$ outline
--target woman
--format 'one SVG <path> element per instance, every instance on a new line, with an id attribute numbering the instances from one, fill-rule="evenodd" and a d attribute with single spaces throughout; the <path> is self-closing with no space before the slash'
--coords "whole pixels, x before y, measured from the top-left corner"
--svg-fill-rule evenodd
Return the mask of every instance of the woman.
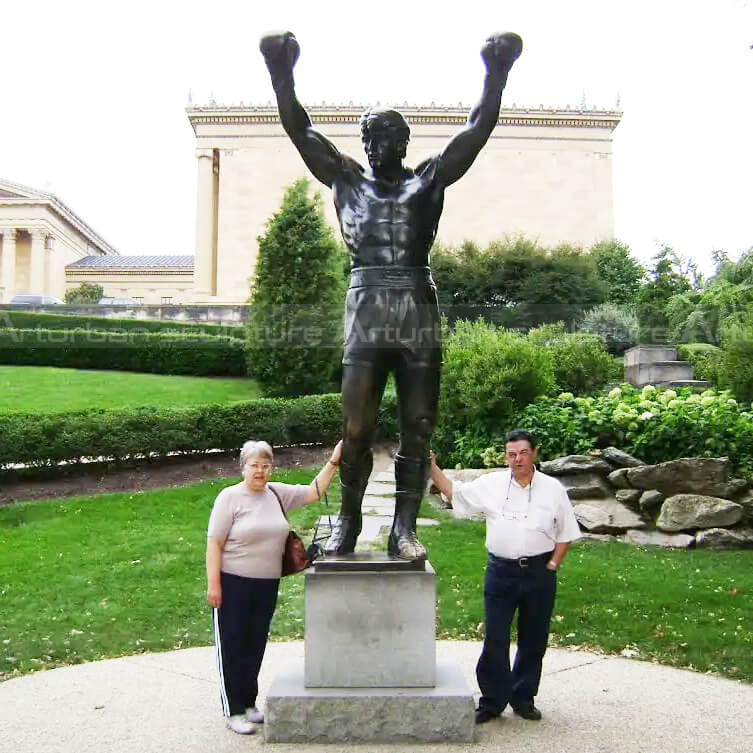
<path id="1" fill-rule="evenodd" d="M 243 481 L 222 490 L 216 498 L 209 520 L 206 559 L 207 581 L 207 601 L 212 607 L 223 712 L 229 728 L 239 734 L 255 733 L 254 723 L 263 723 L 263 715 L 256 707 L 258 676 L 264 654 L 270 622 L 276 605 L 284 546 L 290 528 L 280 506 L 287 511 L 317 501 L 329 486 L 340 460 L 342 441 L 337 444 L 325 466 L 308 486 L 268 482 L 273 466 L 273 451 L 269 444 L 261 440 L 244 443 L 240 456 Z"/>

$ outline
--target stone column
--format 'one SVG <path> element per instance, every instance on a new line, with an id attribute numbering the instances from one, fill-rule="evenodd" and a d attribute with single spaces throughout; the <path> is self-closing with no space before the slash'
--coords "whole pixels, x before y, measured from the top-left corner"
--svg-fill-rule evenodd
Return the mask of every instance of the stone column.
<path id="1" fill-rule="evenodd" d="M 198 296 L 207 297 L 211 296 L 214 234 L 213 188 L 214 184 L 213 171 L 213 149 L 197 149 L 196 153 L 198 164 L 196 217 L 196 243 L 194 263 L 194 294 Z"/>
<path id="2" fill-rule="evenodd" d="M 33 294 L 43 294 L 47 296 L 48 292 L 45 287 L 45 254 L 46 230 L 39 228 L 30 228 L 31 240 L 30 264 L 29 281 L 29 292 Z"/>
<path id="3" fill-rule="evenodd" d="M 63 281 L 63 290 L 56 289 L 57 277 L 53 273 L 55 242 L 55 236 L 48 235 L 45 242 L 44 261 L 44 288 L 48 294 L 63 298 L 65 294 L 65 281 Z"/>
<path id="4" fill-rule="evenodd" d="M 3 243 L 2 266 L 0 270 L 0 284 L 4 287 L 3 296 L 3 303 L 8 303 L 15 294 L 16 260 L 16 229 L 12 228 L 6 228 L 2 230 L 3 236 Z"/>

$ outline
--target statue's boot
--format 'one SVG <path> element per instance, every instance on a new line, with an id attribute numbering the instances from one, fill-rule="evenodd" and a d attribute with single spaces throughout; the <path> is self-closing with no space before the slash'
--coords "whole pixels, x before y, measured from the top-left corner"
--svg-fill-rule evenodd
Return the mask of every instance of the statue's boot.
<path id="1" fill-rule="evenodd" d="M 333 526 L 331 534 L 324 547 L 325 555 L 342 555 L 352 553 L 355 549 L 356 543 L 362 527 L 362 518 L 361 503 L 373 462 L 371 451 L 363 455 L 360 461 L 357 465 L 340 461 L 341 489 L 341 508 L 337 519 Z"/>
<path id="2" fill-rule="evenodd" d="M 429 463 L 406 458 L 398 454 L 395 463 L 396 485 L 396 495 L 395 512 L 392 529 L 388 541 L 388 552 L 402 559 L 411 560 L 425 560 L 427 555 L 425 548 L 418 539 L 416 531 L 416 521 L 429 473 Z"/>

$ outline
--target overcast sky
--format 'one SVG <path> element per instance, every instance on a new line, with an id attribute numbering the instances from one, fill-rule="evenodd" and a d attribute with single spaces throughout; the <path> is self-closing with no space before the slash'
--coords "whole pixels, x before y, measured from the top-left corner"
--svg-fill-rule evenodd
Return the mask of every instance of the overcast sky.
<path id="1" fill-rule="evenodd" d="M 614 135 L 615 235 L 629 243 L 638 257 L 646 261 L 666 242 L 707 269 L 710 250 L 721 247 L 734 257 L 753 244 L 753 48 L 753 2 L 749 0 L 527 0 L 443 3 L 431 0 L 231 2 L 227 0 L 99 2 L 47 1 L 3 3 L 0 90 L 0 177 L 54 193 L 123 254 L 194 253 L 195 174 L 194 135 L 185 113 L 190 89 L 194 103 L 265 104 L 273 94 L 258 46 L 259 35 L 271 29 L 291 29 L 303 48 L 296 72 L 297 90 L 304 103 L 472 104 L 479 95 L 483 72 L 479 49 L 489 32 L 511 30 L 523 36 L 524 52 L 511 74 L 502 102 L 522 106 L 578 106 L 584 97 L 588 107 L 614 108 L 618 97 L 624 116 Z"/>

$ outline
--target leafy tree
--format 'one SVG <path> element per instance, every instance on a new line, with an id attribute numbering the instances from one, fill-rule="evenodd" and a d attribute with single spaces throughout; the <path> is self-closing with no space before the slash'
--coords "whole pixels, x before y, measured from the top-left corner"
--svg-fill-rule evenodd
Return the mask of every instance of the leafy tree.
<path id="1" fill-rule="evenodd" d="M 286 191 L 281 208 L 267 223 L 266 233 L 260 237 L 256 275 L 251 294 L 246 355 L 248 374 L 258 380 L 266 395 L 287 396 L 326 392 L 336 388 L 341 354 L 342 310 L 344 295 L 342 253 L 324 217 L 319 194 L 309 198 L 309 182 L 301 178 Z"/>
<path id="2" fill-rule="evenodd" d="M 649 279 L 640 289 L 637 296 L 637 313 L 640 324 L 640 332 L 639 339 L 641 343 L 659 343 L 669 341 L 671 337 L 669 316 L 667 310 L 668 303 L 673 296 L 690 292 L 699 281 L 694 265 L 688 263 L 670 247 L 664 245 L 654 258 L 654 265 L 651 270 Z"/>
<path id="3" fill-rule="evenodd" d="M 744 253 L 738 262 L 732 262 L 724 252 L 716 251 L 711 255 L 716 264 L 715 274 L 698 289 L 673 296 L 666 306 L 673 339 L 679 342 L 704 342 L 717 345 L 721 342 L 724 330 L 746 318 L 753 310 L 753 248 Z"/>
<path id="4" fill-rule="evenodd" d="M 564 244 L 550 250 L 520 236 L 492 242 L 483 250 L 471 242 L 465 242 L 458 249 L 435 246 L 432 257 L 433 274 L 438 286 L 440 302 L 451 322 L 458 318 L 474 319 L 479 316 L 506 327 L 527 328 L 546 322 L 563 321 L 570 325 L 584 310 L 604 301 L 607 287 L 599 280 L 593 260 L 579 249 Z"/>
<path id="5" fill-rule="evenodd" d="M 96 304 L 104 295 L 104 288 L 100 285 L 83 282 L 76 288 L 69 290 L 65 293 L 64 300 L 66 304 L 75 304 L 79 303 L 84 304 L 92 303 Z"/>
<path id="6" fill-rule="evenodd" d="M 606 301 L 613 304 L 626 305 L 634 304 L 639 287 L 646 271 L 643 266 L 631 254 L 629 246 L 615 239 L 599 242 L 590 248 L 589 252 L 595 264 L 599 277 L 607 285 Z"/>

